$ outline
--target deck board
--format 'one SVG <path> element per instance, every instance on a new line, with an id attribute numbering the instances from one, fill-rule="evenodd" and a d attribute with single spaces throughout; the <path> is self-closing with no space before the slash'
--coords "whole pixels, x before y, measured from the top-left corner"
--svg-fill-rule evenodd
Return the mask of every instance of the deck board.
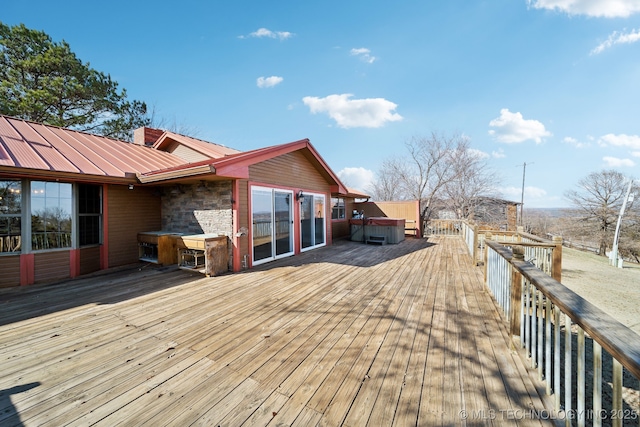
<path id="1" fill-rule="evenodd" d="M 207 278 L 193 273 L 164 267 L 126 269 L 46 286 L 0 290 L 0 425 L 150 425 L 218 425 L 222 426 L 307 425 L 389 425 L 544 425 L 547 420 L 507 419 L 506 415 L 529 409 L 547 409 L 529 369 L 510 346 L 503 319 L 482 282 L 481 269 L 472 265 L 461 240 L 454 237 L 432 237 L 428 239 L 408 239 L 396 245 L 371 246 L 346 241 L 264 265 L 242 273 Z"/>

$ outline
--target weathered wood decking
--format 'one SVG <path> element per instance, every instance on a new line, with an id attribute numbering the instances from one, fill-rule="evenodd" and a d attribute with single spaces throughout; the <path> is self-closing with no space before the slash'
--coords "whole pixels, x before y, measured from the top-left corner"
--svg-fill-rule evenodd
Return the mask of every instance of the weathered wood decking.
<path id="1" fill-rule="evenodd" d="M 460 238 L 409 239 L 397 245 L 371 246 L 346 241 L 279 261 L 248 272 L 209 278 L 178 270 L 138 269 L 55 285 L 0 292 L 0 425 L 190 425 L 223 426 L 246 425 L 419 425 L 540 425 L 529 409 L 545 409 L 518 355 L 509 350 L 508 339 L 490 296 L 483 288 L 480 269 L 472 267 Z"/>

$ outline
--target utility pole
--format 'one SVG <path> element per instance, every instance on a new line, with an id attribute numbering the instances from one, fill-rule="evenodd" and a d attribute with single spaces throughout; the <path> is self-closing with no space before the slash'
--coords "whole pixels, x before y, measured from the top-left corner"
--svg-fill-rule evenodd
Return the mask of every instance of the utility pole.
<path id="1" fill-rule="evenodd" d="M 527 164 L 525 161 L 523 164 L 523 169 L 522 190 L 521 196 L 520 217 L 520 224 L 518 225 L 522 226 L 524 225 L 523 220 L 523 214 L 524 198 L 525 184 L 525 180 L 526 168 Z M 534 163 L 529 163 L 532 164 Z"/>
<path id="2" fill-rule="evenodd" d="M 621 221 L 625 211 L 627 202 L 634 199 L 630 196 L 633 180 L 634 179 L 630 179 L 626 194 L 623 202 L 619 216 L 617 222 L 613 245 L 612 250 L 610 254 L 610 264 L 616 267 L 622 268 L 622 263 L 619 262 L 618 253 L 618 242 L 620 229 L 621 225 Z"/>

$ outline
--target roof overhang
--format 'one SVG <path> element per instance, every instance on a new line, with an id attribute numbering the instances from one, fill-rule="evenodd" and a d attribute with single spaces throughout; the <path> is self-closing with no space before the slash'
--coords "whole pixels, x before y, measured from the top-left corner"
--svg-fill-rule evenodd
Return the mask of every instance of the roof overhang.
<path id="1" fill-rule="evenodd" d="M 144 174 L 137 174 L 137 178 L 141 184 L 156 183 L 162 181 L 166 181 L 185 178 L 191 178 L 209 175 L 216 174 L 216 169 L 209 160 L 207 163 L 203 164 L 188 165 L 184 167 L 174 168 L 156 172 Z"/>
<path id="2" fill-rule="evenodd" d="M 122 176 L 99 175 L 74 173 L 70 172 L 63 172 L 39 169 L 34 169 L 18 167 L 0 166 L 0 177 L 6 178 L 52 180 L 60 180 L 74 182 L 85 182 L 111 184 L 134 184 L 138 183 L 135 172 L 129 172 Z"/>

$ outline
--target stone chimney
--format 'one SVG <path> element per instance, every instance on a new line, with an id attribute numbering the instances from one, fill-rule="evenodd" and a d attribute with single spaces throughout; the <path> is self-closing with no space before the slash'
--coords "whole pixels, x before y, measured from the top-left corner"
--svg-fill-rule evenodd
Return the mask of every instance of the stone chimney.
<path id="1" fill-rule="evenodd" d="M 133 143 L 140 145 L 151 146 L 161 137 L 164 132 L 163 130 L 146 127 L 142 127 L 134 130 L 134 134 Z"/>

